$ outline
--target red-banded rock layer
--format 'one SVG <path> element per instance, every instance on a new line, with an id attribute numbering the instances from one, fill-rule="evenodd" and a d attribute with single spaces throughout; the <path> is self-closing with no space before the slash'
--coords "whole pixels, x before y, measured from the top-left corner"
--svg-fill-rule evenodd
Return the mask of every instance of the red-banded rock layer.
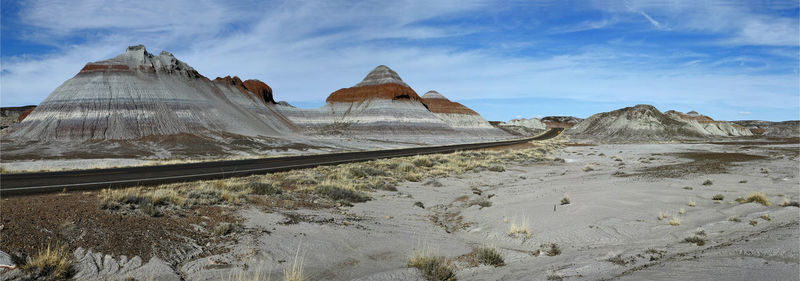
<path id="1" fill-rule="evenodd" d="M 245 95 L 251 96 L 259 100 L 269 104 L 275 104 L 272 94 L 272 89 L 265 83 L 256 79 L 251 79 L 243 81 L 237 76 L 228 76 L 224 77 L 218 77 L 213 80 L 215 82 L 235 87 L 238 90 Z"/>
<path id="2" fill-rule="evenodd" d="M 731 122 L 721 121 L 717 121 L 707 116 L 700 114 L 695 111 L 691 111 L 686 114 L 672 110 L 664 112 L 668 117 L 685 122 L 693 126 L 700 128 L 705 131 L 707 135 L 716 136 L 748 136 L 753 135 L 753 132 L 744 127 Z"/>
<path id="3" fill-rule="evenodd" d="M 439 93 L 435 91 L 429 91 L 423 95 L 422 99 L 423 103 L 427 106 L 430 111 L 434 113 L 457 114 L 478 115 L 478 113 L 459 103 L 451 101 Z"/>
<path id="4" fill-rule="evenodd" d="M 371 99 L 378 99 L 397 100 L 401 101 L 405 100 L 410 101 L 420 101 L 421 99 L 415 91 L 409 87 L 404 85 L 393 83 L 387 83 L 385 84 L 358 86 L 340 89 L 334 92 L 326 99 L 326 103 L 343 102 L 347 103 L 360 102 Z"/>

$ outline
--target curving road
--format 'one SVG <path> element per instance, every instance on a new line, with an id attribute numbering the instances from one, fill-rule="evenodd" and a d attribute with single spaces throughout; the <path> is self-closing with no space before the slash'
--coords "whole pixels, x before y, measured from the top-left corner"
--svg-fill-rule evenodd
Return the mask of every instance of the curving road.
<path id="1" fill-rule="evenodd" d="M 536 140 L 545 140 L 559 135 L 564 129 L 555 128 L 535 137 L 505 141 L 398 149 L 339 153 L 258 159 L 220 161 L 170 165 L 69 171 L 13 174 L 0 174 L 0 196 L 5 196 L 40 193 L 79 190 L 146 185 L 153 185 L 186 181 L 216 179 L 230 177 L 269 173 L 304 168 L 396 157 L 438 153 L 447 153 L 457 151 L 511 145 Z"/>

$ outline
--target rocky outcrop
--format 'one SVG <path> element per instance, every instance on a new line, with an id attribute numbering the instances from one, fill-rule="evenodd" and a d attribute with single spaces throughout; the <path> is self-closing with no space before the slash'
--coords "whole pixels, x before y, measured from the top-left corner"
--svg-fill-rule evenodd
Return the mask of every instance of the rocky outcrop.
<path id="1" fill-rule="evenodd" d="M 31 106 L 11 107 L 4 107 L 0 108 L 0 129 L 6 128 L 13 124 L 20 122 L 26 118 L 37 106 L 29 105 Z"/>
<path id="2" fill-rule="evenodd" d="M 741 126 L 742 126 L 750 130 L 755 135 L 760 135 L 772 137 L 800 137 L 800 121 L 796 120 L 790 121 L 775 122 L 756 120 L 740 120 L 731 122 Z"/>
<path id="3" fill-rule="evenodd" d="M 538 119 L 534 118 L 527 119 L 525 118 L 521 118 L 517 119 L 513 119 L 507 122 L 500 123 L 496 126 L 510 133 L 515 135 L 526 136 L 532 136 L 537 135 L 543 132 L 548 129 L 547 126 Z"/>
<path id="4" fill-rule="evenodd" d="M 19 141 L 31 140 L 35 141 L 130 140 L 150 137 L 186 134 L 208 137 L 222 136 L 281 137 L 294 134 L 297 128 L 288 120 L 275 111 L 269 87 L 259 81 L 243 82 L 237 77 L 220 78 L 213 82 L 201 75 L 187 64 L 177 59 L 171 53 L 163 52 L 157 56 L 148 53 L 142 45 L 128 47 L 125 53 L 111 59 L 87 64 L 78 74 L 55 89 L 24 121 L 9 128 L 5 138 Z"/>
<path id="5" fill-rule="evenodd" d="M 754 134 L 751 131 L 744 127 L 730 122 L 721 121 L 717 121 L 707 116 L 699 114 L 695 111 L 691 111 L 686 114 L 672 110 L 664 112 L 669 117 L 679 121 L 685 122 L 701 131 L 705 131 L 705 134 L 711 136 L 750 136 Z"/>
<path id="6" fill-rule="evenodd" d="M 540 121 L 545 124 L 549 128 L 570 128 L 581 122 L 583 119 L 571 116 L 545 116 Z"/>

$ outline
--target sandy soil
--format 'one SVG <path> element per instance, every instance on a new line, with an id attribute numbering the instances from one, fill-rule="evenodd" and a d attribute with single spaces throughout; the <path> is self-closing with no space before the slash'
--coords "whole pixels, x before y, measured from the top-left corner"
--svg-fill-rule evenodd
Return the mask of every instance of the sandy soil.
<path id="1" fill-rule="evenodd" d="M 242 229 L 228 239 L 215 241 L 214 248 L 228 248 L 172 264 L 173 269 L 185 280 L 217 280 L 222 276 L 259 274 L 278 280 L 298 256 L 302 260 L 305 276 L 312 280 L 423 280 L 420 272 L 405 267 L 407 258 L 417 251 L 425 251 L 454 259 L 458 280 L 794 280 L 800 275 L 800 208 L 779 206 L 783 200 L 800 201 L 800 144 L 751 144 L 734 142 L 723 144 L 617 144 L 568 146 L 551 156 L 564 160 L 525 165 L 507 165 L 504 172 L 487 171 L 399 184 L 396 191 L 381 191 L 373 194 L 374 200 L 348 207 L 296 207 L 261 203 L 241 206 L 237 212 Z M 493 245 L 503 254 L 506 266 L 476 266 L 468 260 L 468 255 L 475 247 Z M 764 192 L 773 204 L 769 207 L 754 203 L 739 204 L 733 200 L 754 192 Z M 511 225 L 527 225 L 532 236 L 509 236 Z M 561 248 L 560 255 L 548 256 L 542 252 L 552 242 Z M 703 246 L 685 242 L 691 235 L 705 239 Z M 566 193 L 572 203 L 559 205 Z M 674 226 L 667 222 L 677 217 L 681 224 Z M 724 200 L 711 200 L 715 194 L 723 194 Z M 659 213 L 669 214 L 669 218 L 658 220 Z M 728 220 L 731 216 L 739 218 L 740 222 Z M 760 217 L 768 213 L 769 221 Z"/>
<path id="2" fill-rule="evenodd" d="M 458 280 L 539 280 L 564 278 L 571 280 L 671 280 L 682 279 L 725 280 L 794 280 L 800 272 L 799 214 L 797 208 L 777 206 L 784 198 L 795 201 L 800 197 L 798 178 L 797 145 L 749 146 L 701 144 L 629 144 L 567 147 L 556 156 L 564 159 L 566 163 L 508 167 L 504 172 L 487 172 L 402 184 L 397 191 L 379 194 L 375 200 L 347 209 L 271 211 L 250 208 L 241 211 L 247 228 L 268 230 L 268 234 L 244 237 L 231 247 L 230 253 L 194 261 L 180 268 L 193 280 L 212 280 L 224 270 L 203 269 L 212 263 L 229 263 L 234 270 L 259 268 L 278 277 L 299 248 L 307 275 L 313 280 L 405 280 L 421 277 L 404 268 L 407 258 L 419 249 L 455 259 L 482 245 L 494 245 L 505 255 L 506 266 L 496 268 L 489 266 L 470 267 L 468 263 L 456 261 Z M 697 156 L 711 152 L 735 152 L 760 157 L 718 157 L 704 164 L 719 166 L 712 173 L 696 172 L 681 176 L 662 172 L 657 167 L 694 167 Z M 756 191 L 764 192 L 774 204 L 770 208 L 755 203 L 739 204 L 732 200 Z M 511 223 L 528 225 L 532 234 L 530 238 L 508 236 Z M 556 243 L 563 250 L 559 256 L 546 256 L 537 251 L 546 243 Z M 701 229 L 706 233 L 704 247 L 683 241 Z M 678 217 L 681 225 L 673 226 L 657 218 L 660 211 Z M 565 193 L 571 198 L 571 205 L 558 205 Z M 719 202 L 710 199 L 716 194 L 723 194 L 726 199 Z M 487 208 L 477 204 L 484 200 L 492 203 Z M 730 216 L 738 216 L 742 222 L 728 221 Z M 770 222 L 758 217 L 769 213 Z M 413 205 L 422 201 L 425 210 Z M 701 185 L 708 178 L 713 184 Z"/>

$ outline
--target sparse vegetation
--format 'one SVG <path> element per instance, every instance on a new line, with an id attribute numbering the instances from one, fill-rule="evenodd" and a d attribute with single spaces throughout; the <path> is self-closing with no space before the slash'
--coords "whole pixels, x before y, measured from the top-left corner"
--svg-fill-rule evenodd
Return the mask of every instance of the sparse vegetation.
<path id="1" fill-rule="evenodd" d="M 694 189 L 690 186 L 684 186 L 683 189 L 686 190 L 692 190 Z"/>
<path id="2" fill-rule="evenodd" d="M 527 220 L 523 217 L 521 223 L 517 223 L 515 219 L 511 224 L 509 232 L 509 236 L 514 237 L 522 237 L 525 239 L 529 239 L 532 235 L 532 234 L 528 226 Z"/>
<path id="3" fill-rule="evenodd" d="M 429 255 L 430 253 L 419 252 L 409 258 L 406 266 L 419 269 L 427 281 L 455 281 L 456 279 L 454 270 L 450 267 L 450 261 L 443 257 Z"/>
<path id="4" fill-rule="evenodd" d="M 291 267 L 284 268 L 283 272 L 284 276 L 283 281 L 304 281 L 306 280 L 304 276 L 303 269 L 303 258 L 299 258 L 299 246 L 294 259 Z"/>
<path id="5" fill-rule="evenodd" d="M 657 218 L 659 219 L 657 220 L 662 220 L 666 218 L 668 218 L 671 216 L 667 213 L 661 212 L 659 212 L 659 214 Z"/>
<path id="6" fill-rule="evenodd" d="M 680 208 L 679 210 L 679 214 L 685 214 L 685 209 L 684 208 Z"/>
<path id="7" fill-rule="evenodd" d="M 560 204 L 563 205 L 570 204 L 571 202 L 570 197 L 566 194 L 565 193 L 562 199 L 561 198 Z"/>
<path id="8" fill-rule="evenodd" d="M 785 198 L 784 198 L 783 202 L 779 205 L 782 207 L 787 207 L 791 206 L 796 207 L 800 207 L 800 202 L 796 201 L 790 201 Z"/>
<path id="9" fill-rule="evenodd" d="M 223 222 L 219 224 L 214 228 L 213 233 L 218 236 L 223 236 L 228 234 L 232 232 L 234 225 L 230 223 L 224 222 Z"/>
<path id="10" fill-rule="evenodd" d="M 586 172 L 593 171 L 594 169 L 594 167 L 590 164 L 588 164 L 582 168 L 582 171 Z"/>
<path id="11" fill-rule="evenodd" d="M 754 226 L 758 224 L 758 221 L 754 219 L 751 219 L 749 222 L 750 225 Z"/>
<path id="12" fill-rule="evenodd" d="M 30 277 L 30 280 L 68 280 L 74 274 L 72 264 L 72 258 L 69 252 L 65 246 L 53 246 L 49 245 L 44 249 L 40 249 L 33 257 L 29 257 L 24 264 L 20 266 L 21 270 Z"/>
<path id="13" fill-rule="evenodd" d="M 617 254 L 603 260 L 612 263 L 623 266 L 629 263 L 634 261 L 634 258 L 632 257 L 627 258 L 623 258 L 621 254 Z"/>
<path id="14" fill-rule="evenodd" d="M 425 207 L 423 203 L 419 201 L 416 201 L 413 205 L 420 208 L 425 209 Z"/>
<path id="15" fill-rule="evenodd" d="M 365 195 L 360 192 L 354 191 L 350 189 L 346 189 L 332 184 L 328 184 L 326 185 L 321 185 L 317 186 L 314 190 L 315 193 L 334 200 L 341 200 L 354 203 L 369 201 L 369 197 Z"/>
<path id="16" fill-rule="evenodd" d="M 553 243 L 548 243 L 540 245 L 542 249 L 543 248 L 545 253 L 549 256 L 556 256 L 561 254 L 561 249 L 557 244 Z"/>
<path id="17" fill-rule="evenodd" d="M 489 171 L 498 172 L 504 172 L 505 170 L 505 168 L 503 166 L 499 165 L 490 165 L 488 169 Z"/>
<path id="18" fill-rule="evenodd" d="M 679 226 L 681 223 L 680 219 L 676 217 L 672 217 L 668 222 L 669 225 L 675 226 Z"/>
<path id="19" fill-rule="evenodd" d="M 745 203 L 755 202 L 763 205 L 768 207 L 772 205 L 772 204 L 764 193 L 760 192 L 755 192 L 748 195 L 745 199 Z"/>
<path id="20" fill-rule="evenodd" d="M 689 243 L 693 243 L 697 245 L 698 246 L 702 246 L 706 244 L 705 238 L 696 235 L 694 236 L 693 236 L 685 238 L 685 241 Z"/>
<path id="21" fill-rule="evenodd" d="M 730 221 L 735 222 L 739 222 L 741 221 L 739 217 L 737 216 L 731 216 L 727 219 Z"/>
<path id="22" fill-rule="evenodd" d="M 713 185 L 713 183 L 710 179 L 706 179 L 702 184 L 703 185 Z"/>
<path id="23" fill-rule="evenodd" d="M 688 204 L 688 206 L 693 207 L 695 207 L 696 206 L 696 202 L 692 200 L 690 200 Z"/>
<path id="24" fill-rule="evenodd" d="M 476 250 L 477 254 L 477 259 L 479 263 L 487 265 L 491 265 L 496 267 L 504 265 L 504 260 L 502 254 L 493 247 L 484 246 Z"/>
<path id="25" fill-rule="evenodd" d="M 770 214 L 764 213 L 766 214 L 763 214 L 759 217 L 762 219 L 767 221 L 771 221 L 771 219 L 769 215 Z"/>
<path id="26" fill-rule="evenodd" d="M 722 194 L 717 194 L 712 197 L 712 200 L 716 200 L 719 201 L 724 200 L 724 195 Z"/>

